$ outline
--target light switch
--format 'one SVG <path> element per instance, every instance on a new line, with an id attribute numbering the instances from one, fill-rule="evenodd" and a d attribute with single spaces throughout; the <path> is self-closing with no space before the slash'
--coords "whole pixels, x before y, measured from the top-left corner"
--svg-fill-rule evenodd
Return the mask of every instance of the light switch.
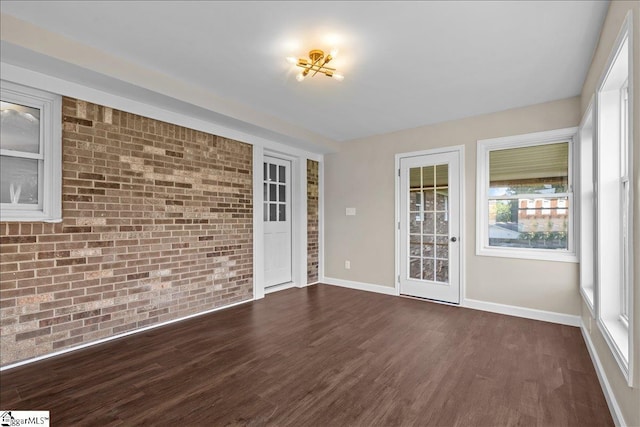
<path id="1" fill-rule="evenodd" d="M 356 214 L 356 208 L 346 208 L 346 215 L 349 216 L 355 216 Z"/>

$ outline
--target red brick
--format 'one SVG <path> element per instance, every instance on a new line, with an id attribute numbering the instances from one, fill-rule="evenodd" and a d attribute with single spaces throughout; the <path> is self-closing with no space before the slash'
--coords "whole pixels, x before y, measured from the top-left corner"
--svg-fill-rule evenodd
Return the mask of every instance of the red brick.
<path id="1" fill-rule="evenodd" d="M 90 332 L 101 330 L 116 334 L 252 297 L 252 150 L 249 145 L 114 110 L 111 123 L 104 123 L 103 107 L 64 97 L 63 170 L 63 222 L 58 224 L 30 223 L 0 223 L 0 258 L 3 290 L 1 304 L 3 324 L 40 323 L 33 329 L 20 332 L 21 347 L 33 345 L 34 355 L 78 345 L 99 336 Z M 210 276 L 214 269 L 232 276 L 212 282 Z M 16 362 L 5 355 L 16 352 L 3 352 L 1 364 Z M 225 286 L 223 290 L 213 290 L 218 285 Z"/>

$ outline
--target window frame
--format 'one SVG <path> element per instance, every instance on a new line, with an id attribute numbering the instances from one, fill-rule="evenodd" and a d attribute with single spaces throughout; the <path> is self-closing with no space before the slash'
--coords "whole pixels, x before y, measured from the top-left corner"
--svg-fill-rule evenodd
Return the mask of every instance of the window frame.
<path id="1" fill-rule="evenodd" d="M 632 14 L 630 11 L 625 18 L 596 87 L 595 98 L 596 151 L 595 156 L 597 160 L 595 166 L 597 197 L 596 226 L 597 230 L 595 260 L 597 274 L 596 281 L 596 312 L 597 326 L 629 386 L 634 387 L 634 347 L 633 342 L 634 330 L 634 313 L 630 306 L 634 300 L 633 238 L 634 230 L 633 205 L 634 205 L 633 152 L 633 117 L 635 109 L 633 102 L 634 85 L 633 54 Z M 620 200 L 617 209 L 620 213 L 619 225 L 624 231 L 617 242 L 604 241 L 605 231 L 609 226 L 603 226 L 605 200 L 600 199 L 607 193 L 602 189 L 613 177 L 617 180 Z M 611 169 L 603 169 L 603 153 L 610 153 L 610 145 L 616 137 L 619 148 L 619 174 L 611 173 Z M 605 260 L 613 258 L 609 252 L 612 246 L 620 251 L 618 263 L 606 263 Z M 622 80 L 618 89 L 620 95 L 615 103 L 611 103 L 611 94 L 615 92 L 616 80 Z M 619 58 L 623 58 L 627 65 L 626 69 L 616 67 Z M 626 105 L 623 99 L 623 91 L 625 87 L 628 94 Z M 626 42 L 626 58 L 620 57 Z M 615 277 L 611 278 L 606 275 L 617 269 Z M 626 70 L 626 79 L 619 74 L 619 70 Z M 612 114 L 618 122 L 610 122 Z M 626 317 L 622 304 L 626 304 Z M 607 150 L 603 150 L 603 145 L 607 145 Z M 613 138 L 609 133 L 613 130 Z"/>
<path id="2" fill-rule="evenodd" d="M 483 256 L 501 257 L 578 263 L 578 258 L 576 248 L 578 239 L 576 233 L 576 211 L 573 186 L 575 181 L 573 164 L 574 152 L 574 142 L 578 127 L 561 129 L 482 140 L 477 140 L 477 177 L 476 200 L 478 213 L 476 217 L 476 255 Z M 559 195 L 566 195 L 569 201 L 567 209 L 569 215 L 568 230 L 568 247 L 566 251 L 532 248 L 517 248 L 497 247 L 489 245 L 489 211 L 488 206 L 489 200 L 494 198 L 489 197 L 489 156 L 491 151 L 527 147 L 531 146 L 553 144 L 567 141 L 569 150 L 568 167 L 569 191 Z M 531 197 L 521 197 L 525 199 Z"/>
<path id="3" fill-rule="evenodd" d="M 631 186 L 630 171 L 633 171 L 632 154 L 630 146 L 630 126 L 629 76 L 621 88 L 620 103 L 620 126 L 622 161 L 623 173 L 621 177 L 623 205 L 621 208 L 628 215 L 633 215 L 631 199 Z M 627 328 L 629 327 L 629 322 L 630 302 L 629 298 L 631 258 L 631 254 L 632 250 L 624 250 L 622 262 L 623 278 L 620 285 L 620 319 Z M 630 231 L 628 228 L 623 236 L 622 247 L 629 249 L 629 243 Z M 630 228 L 631 219 L 626 224 Z M 622 222 L 625 224 L 624 217 Z"/>
<path id="4" fill-rule="evenodd" d="M 62 137 L 62 101 L 59 95 L 1 80 L 0 85 L 0 100 L 11 103 L 22 105 L 40 110 L 40 155 L 21 156 L 19 152 L 8 150 L 2 150 L 2 155 L 13 155 L 20 158 L 36 158 L 43 161 L 38 170 L 38 203 L 36 207 L 24 204 L 16 206 L 6 203 L 0 203 L 0 220 L 4 222 L 62 222 L 61 198 L 62 194 L 62 157 L 61 153 Z"/>
<path id="5" fill-rule="evenodd" d="M 595 97 L 592 96 L 579 126 L 579 135 L 576 147 L 576 163 L 579 169 L 577 173 L 578 177 L 576 194 L 580 194 L 576 197 L 579 214 L 579 227 L 580 241 L 579 252 L 580 264 L 579 275 L 581 295 L 592 317 L 596 318 L 597 296 L 596 246 L 597 228 L 597 200 L 596 169 L 595 165 L 596 161 L 597 135 L 595 109 Z"/>

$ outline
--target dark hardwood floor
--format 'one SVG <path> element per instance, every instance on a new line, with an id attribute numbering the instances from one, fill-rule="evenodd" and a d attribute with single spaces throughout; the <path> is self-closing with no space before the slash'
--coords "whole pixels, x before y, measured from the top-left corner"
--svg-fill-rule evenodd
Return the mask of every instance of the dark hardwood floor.
<path id="1" fill-rule="evenodd" d="M 3 372 L 0 376 L 0 409 L 50 410 L 53 426 L 99 425 L 262 426 L 396 426 L 405 425 L 434 426 L 603 426 L 614 425 L 579 329 L 575 328 L 409 299 L 387 296 L 318 284 L 306 289 L 292 289 L 269 295 L 262 301 L 252 302 Z"/>

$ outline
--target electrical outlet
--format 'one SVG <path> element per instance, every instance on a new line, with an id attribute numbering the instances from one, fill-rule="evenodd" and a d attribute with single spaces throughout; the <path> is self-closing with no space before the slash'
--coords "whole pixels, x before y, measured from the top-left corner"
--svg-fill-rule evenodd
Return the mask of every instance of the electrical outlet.
<path id="1" fill-rule="evenodd" d="M 351 261 L 347 260 L 345 262 L 345 269 L 350 269 L 350 262 Z"/>

